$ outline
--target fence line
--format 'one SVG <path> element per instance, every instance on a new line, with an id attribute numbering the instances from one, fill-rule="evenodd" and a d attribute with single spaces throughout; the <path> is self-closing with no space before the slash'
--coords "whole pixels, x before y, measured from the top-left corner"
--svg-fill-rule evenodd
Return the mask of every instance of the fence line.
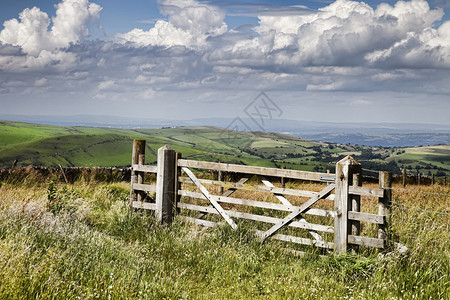
<path id="1" fill-rule="evenodd" d="M 387 172 L 379 172 L 379 188 L 362 187 L 362 175 L 360 163 L 348 156 L 336 163 L 336 174 L 220 163 L 182 159 L 181 154 L 166 146 L 162 147 L 158 150 L 157 166 L 144 165 L 145 141 L 136 139 L 133 145 L 130 202 L 131 211 L 142 208 L 154 210 L 158 223 L 171 223 L 175 215 L 181 210 L 197 217 L 180 216 L 187 220 L 206 226 L 215 226 L 223 219 L 233 228 L 237 227 L 234 219 L 250 220 L 255 227 L 255 232 L 264 239 L 270 238 L 288 242 L 332 249 L 337 253 L 342 253 L 359 246 L 385 248 L 389 238 L 391 191 L 385 188 L 391 187 L 391 174 Z M 277 188 L 270 182 L 270 178 L 283 178 L 322 182 L 322 191 L 309 191 L 298 189 Z M 229 197 L 236 191 L 249 189 L 271 195 L 276 202 L 254 200 L 237 197 Z M 369 196 L 378 200 L 378 214 L 360 212 L 361 196 Z M 217 180 L 209 180 L 198 178 L 190 169 L 217 171 Z M 361 222 L 377 224 L 378 230 L 373 236 L 361 236 Z M 314 208 L 315 202 L 334 200 L 334 211 Z M 241 177 L 238 182 L 226 182 L 219 176 L 219 172 L 230 172 L 235 177 Z M 156 173 L 156 185 L 143 183 L 144 173 Z M 156 203 L 145 202 L 145 191 L 156 192 Z M 265 185 L 247 185 L 246 183 L 254 174 Z M 285 195 L 307 198 L 306 202 L 299 198 L 291 203 Z M 308 214 L 328 218 L 331 222 L 321 218 L 305 220 Z M 207 214 L 213 218 L 205 220 L 201 218 Z M 332 238 L 329 234 L 334 234 L 334 242 L 330 242 Z M 279 231 L 289 227 L 290 230 Z M 334 222 L 334 227 L 328 225 Z M 278 211 L 275 215 L 274 209 Z"/>
<path id="2" fill-rule="evenodd" d="M 430 213 L 432 213 L 444 215 L 450 215 L 450 213 L 437 211 L 433 211 L 419 208 L 405 205 L 397 203 L 398 202 L 391 202 L 392 205 L 394 205 L 403 210 L 408 210 L 415 211 L 413 210 L 420 211 Z"/>
<path id="3" fill-rule="evenodd" d="M 406 189 L 402 188 L 394 188 L 390 187 L 392 188 L 386 188 L 390 190 L 401 191 L 413 192 L 427 194 L 432 195 L 436 195 L 450 197 L 450 194 L 442 193 L 429 192 L 417 190 Z"/>

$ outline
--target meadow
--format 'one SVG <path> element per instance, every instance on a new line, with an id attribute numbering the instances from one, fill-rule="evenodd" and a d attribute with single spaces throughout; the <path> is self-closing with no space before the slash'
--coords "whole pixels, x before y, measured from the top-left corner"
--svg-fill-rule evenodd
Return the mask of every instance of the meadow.
<path id="1" fill-rule="evenodd" d="M 74 167 L 85 166 L 122 167 L 130 165 L 132 139 L 143 139 L 147 141 L 146 156 L 146 164 L 155 164 L 157 149 L 165 144 L 182 153 L 184 158 L 207 161 L 216 161 L 259 166 L 325 172 L 330 169 L 333 173 L 336 162 L 346 155 L 352 155 L 367 169 L 390 171 L 398 175 L 404 167 L 410 175 L 419 173 L 427 175 L 450 176 L 450 149 L 448 145 L 430 146 L 407 148 L 389 148 L 315 142 L 284 134 L 261 132 L 236 132 L 216 127 L 186 127 L 151 129 L 128 129 L 80 127 L 67 127 L 0 121 L 0 167 L 10 167 L 15 163 L 20 166 L 33 165 L 51 167 Z"/>
<path id="2" fill-rule="evenodd" d="M 325 254 L 316 249 L 308 247 L 302 257 L 289 250 L 289 245 L 273 241 L 262 243 L 253 235 L 249 226 L 241 222 L 235 231 L 225 224 L 219 228 L 209 229 L 186 223 L 177 218 L 171 226 L 162 226 L 155 223 L 152 212 L 139 211 L 131 214 L 128 207 L 129 182 L 100 182 L 90 178 L 82 178 L 73 184 L 66 184 L 55 178 L 46 178 L 31 174 L 20 178 L 6 177 L 0 184 L 0 299 L 42 298 L 47 299 L 187 299 L 191 298 L 210 299 L 391 299 L 450 299 L 450 216 L 448 212 L 450 188 L 443 186 L 408 186 L 412 190 L 420 190 L 427 193 L 393 190 L 392 231 L 394 240 L 407 247 L 405 254 L 394 250 L 389 252 L 361 249 L 358 253 L 341 255 Z"/>

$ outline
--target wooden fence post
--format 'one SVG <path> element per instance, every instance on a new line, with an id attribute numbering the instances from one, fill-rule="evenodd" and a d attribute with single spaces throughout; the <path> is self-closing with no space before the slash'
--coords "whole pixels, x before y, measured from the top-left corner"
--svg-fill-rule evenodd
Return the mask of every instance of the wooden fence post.
<path id="1" fill-rule="evenodd" d="M 181 159 L 182 159 L 182 153 L 178 152 L 176 152 L 175 166 L 175 197 L 174 210 L 177 214 L 181 211 L 180 210 L 178 206 L 178 202 L 179 204 L 181 200 L 181 195 L 178 191 L 182 189 L 182 184 L 179 180 L 179 178 L 181 175 L 181 168 L 178 167 L 178 160 Z"/>
<path id="2" fill-rule="evenodd" d="M 387 240 L 389 239 L 389 227 L 391 223 L 390 218 L 390 214 L 392 202 L 392 189 L 391 191 L 392 183 L 392 174 L 389 172 L 379 172 L 379 187 L 384 190 L 384 197 L 379 198 L 378 205 L 378 214 L 384 216 L 384 224 L 379 224 L 378 233 L 378 238 Z"/>
<path id="3" fill-rule="evenodd" d="M 432 174 L 431 179 L 431 185 L 434 186 L 435 182 L 435 176 L 436 175 Z"/>
<path id="4" fill-rule="evenodd" d="M 419 172 L 417 175 L 417 184 L 420 185 L 421 183 L 421 175 Z"/>
<path id="5" fill-rule="evenodd" d="M 335 212 L 336 214 L 334 224 L 334 249 L 337 254 L 346 252 L 348 243 L 348 234 L 353 232 L 353 226 L 349 226 L 348 217 L 348 211 L 352 209 L 359 209 L 359 202 L 357 197 L 354 198 L 349 195 L 349 188 L 350 182 L 353 183 L 353 174 L 361 173 L 361 165 L 354 159 L 350 156 L 347 156 L 336 164 L 335 195 Z M 355 233 L 359 228 L 358 223 L 352 223 L 354 225 Z"/>
<path id="6" fill-rule="evenodd" d="M 223 181 L 223 173 L 220 169 L 218 172 L 217 180 L 219 181 Z M 221 195 L 223 194 L 224 188 L 223 186 L 219 186 L 218 189 L 218 194 Z"/>
<path id="7" fill-rule="evenodd" d="M 133 165 L 139 164 L 140 160 L 143 162 L 145 155 L 145 147 L 146 141 L 144 140 L 134 140 L 133 143 L 133 147 L 131 167 L 132 167 L 131 172 L 131 176 L 130 199 L 129 205 L 130 209 L 130 212 L 132 212 L 133 205 L 133 201 L 135 201 L 138 199 L 137 194 L 133 188 L 133 184 L 138 183 L 138 179 L 142 181 L 142 176 L 141 172 L 135 172 L 133 169 Z M 142 199 L 141 195 L 140 197 L 139 195 L 139 199 Z"/>
<path id="8" fill-rule="evenodd" d="M 158 149 L 157 168 L 156 198 L 156 208 L 155 212 L 157 221 L 161 224 L 167 224 L 173 222 L 173 217 L 174 205 L 176 205 L 176 194 L 177 182 L 176 177 L 177 173 L 176 162 L 176 152 L 166 145 Z"/>
<path id="9" fill-rule="evenodd" d="M 145 172 L 136 172 L 137 178 L 137 183 L 139 184 L 143 184 Z M 144 148 L 144 152 L 138 156 L 138 165 L 144 165 L 145 163 L 145 145 Z M 143 191 L 138 191 L 137 194 L 137 201 L 143 202 L 142 201 L 144 200 L 145 196 L 145 192 Z"/>
<path id="10" fill-rule="evenodd" d="M 407 178 L 406 174 L 406 170 L 404 167 L 402 171 L 402 175 L 403 181 L 402 179 L 403 187 L 404 189 L 406 186 L 406 182 Z"/>
<path id="11" fill-rule="evenodd" d="M 360 164 L 358 165 L 353 165 L 352 168 L 353 178 L 352 185 L 355 186 L 362 186 L 362 169 Z M 361 195 L 351 195 L 351 204 L 350 211 L 356 212 L 360 212 Z M 350 229 L 349 234 L 356 236 L 360 236 L 360 230 L 361 226 L 360 221 L 352 220 L 351 222 L 350 220 L 351 227 L 351 231 Z"/>

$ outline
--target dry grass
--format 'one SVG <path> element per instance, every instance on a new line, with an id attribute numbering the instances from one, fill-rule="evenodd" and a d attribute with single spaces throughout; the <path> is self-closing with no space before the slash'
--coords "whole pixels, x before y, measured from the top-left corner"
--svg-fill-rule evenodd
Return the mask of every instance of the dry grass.
<path id="1" fill-rule="evenodd" d="M 380 255 L 372 251 L 361 250 L 363 255 L 348 255 L 319 257 L 320 252 L 310 248 L 307 255 L 301 258 L 285 252 L 288 245 L 274 241 L 262 244 L 251 233 L 252 225 L 243 223 L 235 231 L 226 226 L 207 230 L 177 220 L 171 227 L 163 227 L 155 224 L 151 213 L 128 214 L 128 183 L 78 182 L 72 185 L 57 183 L 55 195 L 62 204 L 61 208 L 53 213 L 47 211 L 49 180 L 44 184 L 27 183 L 3 183 L 0 188 L 0 299 L 45 298 L 121 299 L 130 298 L 195 298 L 216 299 L 230 298 L 315 299 L 319 298 L 336 299 L 348 298 L 355 299 L 449 299 L 449 268 L 450 254 L 449 215 L 430 212 L 435 211 L 448 213 L 450 197 L 403 191 L 393 191 L 392 230 L 395 239 L 410 249 L 405 255 L 396 252 Z M 276 201 L 270 196 L 251 191 L 240 191 L 236 196 L 266 201 Z M 363 196 L 361 208 L 376 213 L 377 201 Z M 419 187 L 424 192 L 450 194 L 449 187 Z M 321 189 L 320 185 L 291 183 L 289 187 L 317 191 Z M 377 228 L 363 227 L 363 234 L 375 234 Z M 289 199 L 299 204 L 305 199 Z M 325 207 L 333 202 L 323 199 Z"/>

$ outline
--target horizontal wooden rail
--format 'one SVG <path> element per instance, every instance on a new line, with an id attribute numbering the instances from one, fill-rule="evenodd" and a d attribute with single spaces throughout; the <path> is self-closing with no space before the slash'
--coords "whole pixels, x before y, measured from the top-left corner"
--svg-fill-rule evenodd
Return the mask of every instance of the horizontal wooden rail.
<path id="1" fill-rule="evenodd" d="M 334 243 L 330 242 L 316 241 L 310 239 L 297 237 L 288 235 L 276 234 L 271 238 L 273 239 L 305 245 L 315 245 L 313 246 L 329 249 L 333 249 Z M 215 222 L 189 217 L 183 216 L 179 216 L 180 219 L 186 221 L 207 227 L 217 227 L 219 224 Z M 265 232 L 258 230 L 254 230 L 254 232 L 257 236 L 261 236 Z"/>
<path id="2" fill-rule="evenodd" d="M 304 245 L 314 246 L 329 249 L 333 249 L 334 245 L 335 244 L 331 242 L 312 240 L 307 238 L 303 238 L 294 236 L 279 234 L 275 234 L 270 238 L 274 239 L 287 242 L 291 242 Z M 261 237 L 263 236 L 264 232 L 259 230 L 254 230 L 255 234 Z"/>
<path id="3" fill-rule="evenodd" d="M 380 197 L 384 197 L 384 189 L 378 188 L 373 188 L 357 186 L 349 186 L 349 193 L 355 195 L 367 196 Z"/>
<path id="4" fill-rule="evenodd" d="M 217 227 L 219 224 L 216 222 L 205 220 L 195 218 L 186 216 L 181 216 L 181 215 L 177 217 L 180 218 L 182 220 L 197 224 L 202 226 L 209 227 L 214 228 L 212 227 Z"/>
<path id="5" fill-rule="evenodd" d="M 144 209 L 155 210 L 156 208 L 156 204 L 154 203 L 143 202 L 137 201 L 133 201 L 132 203 L 132 207 L 138 209 Z"/>
<path id="6" fill-rule="evenodd" d="M 255 191 L 268 192 L 276 194 L 288 195 L 292 196 L 305 197 L 310 198 L 319 194 L 318 192 L 308 191 L 293 189 L 281 188 L 264 186 L 260 185 L 253 186 L 246 184 L 241 184 L 221 181 L 202 179 L 198 179 L 200 183 L 206 184 L 210 184 L 224 187 L 250 191 Z M 186 177 L 179 177 L 179 182 L 186 183 L 193 183 L 190 179 Z M 335 196 L 334 193 L 323 199 L 334 200 Z"/>
<path id="7" fill-rule="evenodd" d="M 294 210 L 299 207 L 295 206 L 287 205 L 269 202 L 256 201 L 252 200 L 227 197 L 222 196 L 210 195 L 218 202 L 233 204 L 244 205 L 254 207 L 262 208 L 271 209 L 290 212 L 294 211 Z M 311 208 L 304 213 L 305 214 L 320 216 L 325 217 L 334 217 L 334 211 L 327 210 L 321 209 L 315 209 Z M 201 193 L 194 192 L 183 190 L 179 190 L 178 193 L 182 196 L 207 200 L 205 196 Z"/>
<path id="8" fill-rule="evenodd" d="M 361 212 L 357 212 L 349 211 L 348 214 L 348 219 L 350 220 L 361 221 L 371 223 L 380 224 L 384 224 L 385 220 L 385 216 L 374 214 L 365 213 Z"/>
<path id="9" fill-rule="evenodd" d="M 157 173 L 157 166 L 146 165 L 142 165 L 136 164 L 132 166 L 132 167 L 134 171 L 150 173 Z"/>
<path id="10" fill-rule="evenodd" d="M 281 219 L 273 217 L 264 216 L 230 210 L 225 210 L 226 213 L 231 217 L 239 218 L 244 219 L 275 224 L 282 220 Z M 300 221 L 294 221 L 287 225 L 291 227 L 319 231 L 324 232 L 333 233 L 334 231 L 333 227 L 324 225 L 312 224 Z M 215 208 L 209 206 L 205 206 L 195 205 L 181 202 L 176 205 L 180 208 L 197 211 L 206 213 L 219 214 Z"/>
<path id="11" fill-rule="evenodd" d="M 386 240 L 382 239 L 365 237 L 362 236 L 348 235 L 348 243 L 353 244 L 364 246 L 379 248 L 384 248 Z"/>
<path id="12" fill-rule="evenodd" d="M 156 192 L 156 185 L 150 185 L 144 184 L 132 183 L 131 188 L 134 190 L 150 192 Z"/>
<path id="13" fill-rule="evenodd" d="M 295 179 L 315 181 L 324 182 L 334 182 L 334 175 L 327 173 L 312 172 L 293 170 L 251 166 L 222 163 L 218 163 L 182 159 L 178 160 L 178 167 L 185 167 L 230 172 L 249 174 L 277 177 L 281 177 Z"/>

